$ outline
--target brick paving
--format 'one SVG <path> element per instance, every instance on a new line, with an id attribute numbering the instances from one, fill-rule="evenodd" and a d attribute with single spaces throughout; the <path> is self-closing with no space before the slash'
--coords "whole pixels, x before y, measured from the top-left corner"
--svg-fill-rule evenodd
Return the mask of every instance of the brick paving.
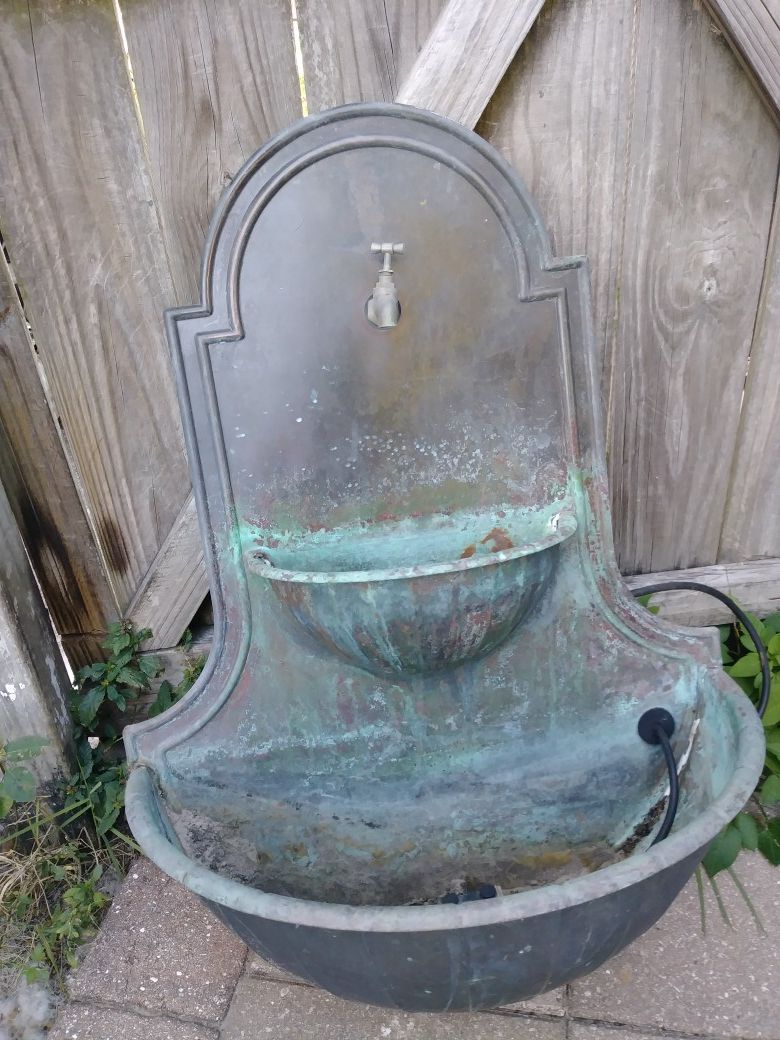
<path id="1" fill-rule="evenodd" d="M 412 1015 L 345 1002 L 303 983 L 257 957 L 207 912 L 199 901 L 147 861 L 139 860 L 122 886 L 97 939 L 69 983 L 70 1001 L 60 1012 L 49 1040 L 256 1040 L 263 1037 L 302 1040 L 604 1040 L 649 1040 L 667 1036 L 701 1040 L 780 1040 L 777 994 L 780 990 L 780 873 L 757 855 L 742 854 L 735 869 L 752 903 L 752 911 L 729 876 L 721 875 L 718 886 L 731 923 L 725 922 L 708 883 L 704 887 L 704 929 L 696 881 L 690 883 L 664 918 L 644 936 L 596 972 L 566 988 L 492 1012 L 464 1015 Z"/>

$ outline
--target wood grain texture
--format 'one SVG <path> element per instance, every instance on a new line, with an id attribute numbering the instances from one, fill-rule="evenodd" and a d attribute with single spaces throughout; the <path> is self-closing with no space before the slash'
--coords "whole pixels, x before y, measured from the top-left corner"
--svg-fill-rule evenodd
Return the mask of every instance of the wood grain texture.
<path id="1" fill-rule="evenodd" d="M 105 0 L 65 3 L 54 0 L 14 1 L 4 5 L 0 52 L 0 221 L 39 349 L 54 408 L 61 421 L 108 577 L 121 609 L 130 601 L 187 497 L 189 483 L 160 312 L 172 296 L 168 266 L 151 195 L 131 93 L 111 4 Z"/>
<path id="2" fill-rule="evenodd" d="M 640 5 L 637 32 L 637 67 L 630 137 L 630 181 L 618 284 L 619 307 L 608 392 L 608 453 L 619 562 L 625 572 L 646 572 L 715 563 L 739 419 L 740 405 L 767 248 L 780 153 L 778 134 L 766 110 L 721 37 L 712 32 L 707 14 L 688 5 L 655 0 Z"/>
<path id="3" fill-rule="evenodd" d="M 751 347 L 750 359 L 741 412 L 718 559 L 723 562 L 780 557 L 780 344 L 778 340 L 780 325 L 780 215 L 776 201 L 772 231 L 757 319 Z"/>
<path id="4" fill-rule="evenodd" d="M 703 0 L 721 30 L 725 34 L 748 74 L 764 95 L 771 108 L 775 121 L 780 123 L 780 4 L 775 0 Z"/>
<path id="5" fill-rule="evenodd" d="M 614 333 L 617 275 L 626 187 L 626 155 L 634 0 L 569 1 L 545 7 L 477 126 L 477 131 L 502 152 L 522 176 L 537 201 L 552 237 L 557 256 L 587 255 L 590 265 L 596 341 L 603 358 Z"/>
<path id="6" fill-rule="evenodd" d="M 446 0 L 298 0 L 297 8 L 308 106 L 311 113 L 349 102 L 378 100 L 392 101 L 413 65 Z"/>
<path id="7" fill-rule="evenodd" d="M 448 0 L 409 73 L 395 96 L 398 102 L 434 111 L 473 129 L 544 4 L 542 0 Z"/>
<path id="8" fill-rule="evenodd" d="M 66 704 L 70 684 L 57 643 L 6 494 L 0 485 L 0 744 L 25 736 L 38 736 L 49 740 L 49 746 L 29 765 L 40 781 L 46 782 L 67 773 L 70 750 L 70 722 Z"/>
<path id="9" fill-rule="evenodd" d="M 694 581 L 713 586 L 735 599 L 742 608 L 764 617 L 780 610 L 780 559 L 712 566 L 634 576 L 625 579 L 632 590 L 655 583 L 674 581 Z M 659 617 L 674 623 L 698 627 L 727 623 L 733 621 L 733 615 L 725 606 L 712 597 L 700 593 L 685 590 L 655 594 L 650 602 L 660 608 Z"/>
<path id="10" fill-rule="evenodd" d="M 621 568 L 628 573 L 715 563 L 739 418 L 740 400 L 770 225 L 780 147 L 776 131 L 763 105 L 705 13 L 676 0 L 586 0 L 545 8 L 478 127 L 520 171 L 530 185 L 551 228 L 557 255 L 586 254 L 591 263 L 596 331 L 603 358 L 609 465 L 616 542 Z"/>
<path id="11" fill-rule="evenodd" d="M 164 647 L 176 644 L 208 592 L 208 584 L 194 498 L 190 495 L 164 543 L 126 611 L 126 615 L 132 620 L 137 630 L 148 627 L 152 629 L 154 638 L 150 645 Z M 190 555 L 185 561 L 182 554 L 186 548 Z"/>
<path id="12" fill-rule="evenodd" d="M 272 135 L 301 118 L 300 88 L 294 59 L 290 0 L 230 0 L 135 0 L 122 6 L 129 54 L 142 118 L 152 183 L 176 290 L 165 305 L 193 303 L 200 299 L 199 270 L 206 230 L 218 198 L 243 163 Z"/>
<path id="13" fill-rule="evenodd" d="M 116 616 L 117 605 L 110 588 L 60 440 L 60 435 L 43 391 L 17 297 L 4 256 L 0 252 L 0 483 L 4 486 L 13 513 L 54 622 L 60 633 L 83 635 L 88 659 L 76 659 L 71 662 L 76 668 L 98 657 L 98 639 L 92 635 L 105 629 L 107 622 Z"/>

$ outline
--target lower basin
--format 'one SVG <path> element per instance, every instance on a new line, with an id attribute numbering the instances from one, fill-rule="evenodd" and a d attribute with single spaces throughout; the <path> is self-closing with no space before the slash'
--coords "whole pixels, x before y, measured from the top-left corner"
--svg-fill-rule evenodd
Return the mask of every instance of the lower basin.
<path id="1" fill-rule="evenodd" d="M 578 751 L 566 757 L 560 733 L 551 747 L 525 748 L 510 769 L 510 745 L 486 751 L 484 772 L 475 758 L 465 772 L 454 761 L 447 775 L 425 778 L 425 764 L 412 752 L 394 787 L 381 775 L 372 788 L 361 775 L 345 785 L 337 804 L 327 783 L 331 763 L 322 758 L 323 773 L 306 773 L 290 786 L 302 762 L 295 748 L 278 748 L 274 756 L 225 762 L 225 748 L 213 748 L 201 762 L 185 757 L 161 787 L 150 767 L 136 767 L 128 783 L 127 811 L 133 832 L 147 855 L 198 895 L 262 957 L 342 997 L 412 1011 L 474 1010 L 525 999 L 588 973 L 640 935 L 661 916 L 691 875 L 716 833 L 739 811 L 753 789 L 763 764 L 763 731 L 751 704 L 729 679 L 703 678 L 696 708 L 675 733 L 675 752 L 686 764 L 681 775 L 681 802 L 671 836 L 648 848 L 662 810 L 665 775 L 660 753 L 639 740 L 631 717 L 605 748 L 602 727 L 578 731 Z M 455 904 L 441 903 L 443 889 L 487 882 L 497 885 L 496 897 Z M 245 870 L 225 862 L 230 846 L 246 851 Z M 601 739 L 602 755 L 591 754 Z"/>
<path id="2" fill-rule="evenodd" d="M 483 657 L 506 641 L 538 602 L 553 578 L 558 546 L 576 531 L 575 515 L 558 504 L 537 510 L 510 511 L 488 516 L 460 515 L 387 523 L 368 529 L 337 529 L 263 546 L 248 553 L 249 571 L 269 581 L 275 594 L 305 631 L 322 646 L 375 675 L 425 675 Z"/>

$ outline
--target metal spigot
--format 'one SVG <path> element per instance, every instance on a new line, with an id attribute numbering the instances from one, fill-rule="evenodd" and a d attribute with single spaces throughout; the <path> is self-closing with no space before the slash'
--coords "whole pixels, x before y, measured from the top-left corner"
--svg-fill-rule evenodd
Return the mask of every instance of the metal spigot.
<path id="1" fill-rule="evenodd" d="M 404 243 L 372 242 L 370 248 L 372 253 L 383 253 L 383 263 L 373 291 L 367 303 L 366 312 L 369 321 L 378 328 L 388 328 L 396 326 L 399 320 L 401 311 L 396 287 L 393 280 L 393 270 L 391 266 L 391 256 L 404 253 Z"/>

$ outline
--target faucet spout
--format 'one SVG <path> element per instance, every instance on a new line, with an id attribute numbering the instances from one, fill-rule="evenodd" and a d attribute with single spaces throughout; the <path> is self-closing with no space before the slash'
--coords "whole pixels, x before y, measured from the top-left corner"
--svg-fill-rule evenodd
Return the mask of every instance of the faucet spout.
<path id="1" fill-rule="evenodd" d="M 371 253 L 383 253 L 383 262 L 378 275 L 378 279 L 366 306 L 366 313 L 369 321 L 378 328 L 384 329 L 396 326 L 400 318 L 401 310 L 396 287 L 393 278 L 393 270 L 391 266 L 391 256 L 404 253 L 404 243 L 379 243 L 373 242 L 371 246 Z"/>

